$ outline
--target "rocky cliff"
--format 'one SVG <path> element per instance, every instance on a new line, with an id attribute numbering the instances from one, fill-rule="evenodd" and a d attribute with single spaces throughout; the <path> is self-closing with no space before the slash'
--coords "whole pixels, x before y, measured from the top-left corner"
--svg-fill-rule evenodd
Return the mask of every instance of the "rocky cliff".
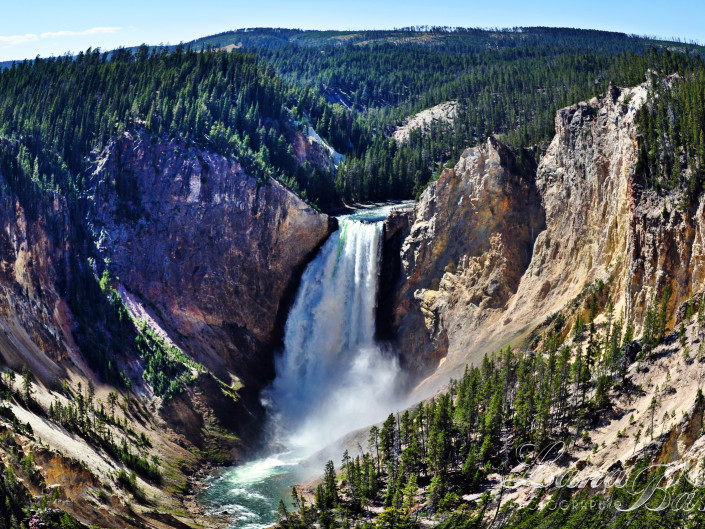
<path id="1" fill-rule="evenodd" d="M 69 371 L 76 368 L 85 368 L 85 363 L 77 348 L 72 335 L 73 318 L 66 302 L 67 279 L 70 274 L 68 261 L 71 250 L 71 232 L 68 208 L 64 197 L 53 191 L 39 191 L 21 196 L 15 192 L 17 174 L 20 169 L 4 158 L 0 171 L 0 354 L 5 365 L 19 372 L 25 366 L 29 367 L 36 378 L 47 385 L 56 386 L 60 377 L 66 377 Z M 17 146 L 6 140 L 0 140 L 5 152 L 15 152 Z"/>
<path id="2" fill-rule="evenodd" d="M 466 151 L 454 169 L 448 170 L 425 191 L 412 213 L 413 221 L 401 248 L 402 283 L 397 293 L 398 300 L 394 318 L 400 340 L 399 349 L 407 365 L 417 372 L 422 372 L 454 351 L 466 349 L 468 338 L 503 311 L 529 263 L 534 240 L 544 227 L 544 215 L 533 178 L 533 162 L 528 158 L 520 165 L 511 152 L 493 137 L 485 144 Z"/>
<path id="3" fill-rule="evenodd" d="M 633 321 L 639 332 L 647 304 L 669 284 L 673 293 L 668 307 L 677 306 L 703 287 L 702 228 L 703 204 L 678 209 L 679 197 L 659 194 L 646 188 L 643 176 L 637 172 L 638 132 L 635 125 L 636 112 L 646 99 L 646 86 L 620 90 L 612 85 L 606 96 L 560 110 L 556 117 L 556 133 L 532 177 L 530 169 L 516 170 L 516 163 L 496 139 L 465 152 L 458 164 L 425 191 L 413 212 L 401 248 L 401 278 L 397 283 L 395 305 L 398 350 L 420 376 L 432 374 L 423 391 L 430 390 L 469 361 L 478 361 L 482 355 L 527 335 L 555 311 L 568 308 L 591 283 L 604 282 L 617 311 Z"/>
<path id="4" fill-rule="evenodd" d="M 82 267 L 69 264 L 78 258 L 76 249 L 92 246 L 125 288 L 128 301 L 141 304 L 170 341 L 225 380 L 239 379 L 257 388 L 271 376 L 272 357 L 279 340 L 290 298 L 295 294 L 299 275 L 312 255 L 335 227 L 335 220 L 316 211 L 276 181 L 263 182 L 247 175 L 235 160 L 174 141 L 165 143 L 138 132 L 114 140 L 100 153 L 94 154 L 83 200 L 88 206 L 83 216 L 89 240 L 79 240 L 65 197 L 54 191 L 37 191 L 22 197 L 13 192 L 13 175 L 0 173 L 0 312 L 1 316 L 0 349 L 5 364 L 19 371 L 26 364 L 44 384 L 52 384 L 72 370 L 92 376 L 73 338 L 76 324 L 67 301 L 71 284 L 81 280 L 70 276 Z M 100 273 L 100 264 L 86 273 Z M 4 172 L 19 170 L 10 164 Z"/>
<path id="5" fill-rule="evenodd" d="M 100 253 L 127 290 L 152 309 L 157 319 L 172 341 L 189 355 L 223 378 L 235 376 L 257 388 L 272 375 L 273 349 L 278 343 L 290 297 L 295 293 L 298 278 L 308 260 L 335 227 L 335 220 L 319 213 L 275 181 L 261 182 L 247 175 L 236 161 L 177 142 L 150 142 L 150 138 L 137 133 L 119 138 L 96 157 L 90 185 L 93 204 L 91 229 Z"/>

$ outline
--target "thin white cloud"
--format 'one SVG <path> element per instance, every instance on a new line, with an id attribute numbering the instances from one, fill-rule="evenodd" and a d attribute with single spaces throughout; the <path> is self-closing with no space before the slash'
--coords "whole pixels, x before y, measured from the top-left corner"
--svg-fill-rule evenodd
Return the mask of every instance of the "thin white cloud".
<path id="1" fill-rule="evenodd" d="M 9 48 L 18 45 L 37 41 L 41 39 L 59 38 L 63 37 L 82 36 L 94 35 L 113 34 L 123 29 L 119 27 L 95 27 L 86 30 L 78 31 L 64 30 L 53 32 L 45 32 L 39 35 L 33 33 L 29 33 L 22 35 L 10 35 L 6 36 L 0 35 L 0 44 L 4 48 Z"/>
<path id="2" fill-rule="evenodd" d="M 23 35 L 16 35 L 4 36 L 0 35 L 0 44 L 4 44 L 8 47 L 14 46 L 20 44 L 37 41 L 40 38 L 35 34 L 30 33 Z"/>
<path id="3" fill-rule="evenodd" d="M 81 31 L 74 31 L 66 30 L 54 32 L 46 32 L 41 34 L 41 38 L 54 38 L 70 36 L 98 35 L 101 34 L 113 34 L 123 29 L 119 27 L 95 27 L 93 28 Z"/>

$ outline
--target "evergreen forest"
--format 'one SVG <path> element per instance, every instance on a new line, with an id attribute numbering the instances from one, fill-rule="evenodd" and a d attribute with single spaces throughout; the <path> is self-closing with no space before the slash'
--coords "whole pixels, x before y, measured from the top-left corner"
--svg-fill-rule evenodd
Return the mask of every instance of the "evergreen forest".
<path id="1" fill-rule="evenodd" d="M 519 151 L 529 147 L 539 154 L 553 134 L 553 118 L 557 109 L 602 94 L 610 82 L 618 86 L 632 86 L 644 82 L 648 71 L 653 79 L 677 73 L 682 81 L 666 89 L 671 105 L 679 105 L 674 124 L 664 122 L 665 99 L 653 94 L 658 102 L 641 121 L 648 132 L 643 159 L 650 173 L 667 184 L 677 169 L 702 158 L 702 113 L 689 111 L 702 103 L 702 48 L 684 43 L 668 47 L 644 38 L 615 33 L 539 28 L 518 28 L 498 31 L 442 28 L 409 28 L 392 32 L 371 32 L 360 35 L 289 30 L 252 30 L 229 33 L 174 47 L 143 47 L 105 52 L 90 49 L 73 57 L 67 56 L 16 63 L 0 72 L 0 136 L 24 143 L 30 154 L 19 161 L 38 187 L 53 187 L 65 193 L 79 188 L 88 153 L 104 146 L 111 138 L 139 127 L 156 137 L 179 137 L 235 158 L 255 177 L 276 178 L 324 211 L 345 203 L 414 198 L 446 167 L 452 167 L 463 150 L 494 134 Z M 346 159 L 336 168 L 300 163 L 292 149 L 293 135 L 309 125 Z M 392 132 L 414 113 L 446 101 L 457 101 L 457 114 L 452 123 L 435 122 L 425 131 L 415 130 L 404 143 L 392 139 Z M 653 145 L 661 146 L 667 135 L 669 147 L 676 148 L 675 137 L 689 147 L 684 160 L 674 154 L 656 162 Z M 235 42 L 241 47 L 231 52 L 226 46 Z"/>

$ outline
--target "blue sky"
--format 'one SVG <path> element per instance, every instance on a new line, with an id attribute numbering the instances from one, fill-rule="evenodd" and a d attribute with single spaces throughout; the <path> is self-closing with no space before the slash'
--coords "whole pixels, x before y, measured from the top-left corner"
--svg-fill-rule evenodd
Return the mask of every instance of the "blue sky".
<path id="1" fill-rule="evenodd" d="M 487 27 L 502 27 L 539 25 L 592 28 L 697 40 L 705 44 L 705 0 L 641 0 L 591 0 L 584 2 L 546 0 L 541 2 L 522 0 L 327 0 L 214 0 L 197 2 L 177 0 L 68 1 L 62 2 L 42 0 L 28 2 L 3 0 L 0 18 L 0 61 L 77 52 L 91 46 L 111 49 L 121 45 L 176 43 L 236 28 L 258 26 L 333 29 L 387 28 L 414 25 L 437 25 Z"/>

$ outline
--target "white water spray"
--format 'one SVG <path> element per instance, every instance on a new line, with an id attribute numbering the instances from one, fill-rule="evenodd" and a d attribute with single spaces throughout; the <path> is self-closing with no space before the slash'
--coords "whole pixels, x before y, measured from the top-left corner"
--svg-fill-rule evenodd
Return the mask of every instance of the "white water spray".
<path id="1" fill-rule="evenodd" d="M 283 355 L 276 362 L 276 376 L 270 393 L 276 407 L 275 420 L 281 428 L 284 444 L 295 453 L 309 455 L 351 431 L 380 421 L 397 406 L 399 368 L 395 358 L 374 341 L 382 229 L 382 222 L 366 219 L 364 213 L 339 218 L 340 229 L 330 236 L 315 259 L 309 265 L 303 275 L 297 296 L 286 323 Z M 367 215 L 386 216 L 388 207 L 385 211 L 376 210 Z"/>

